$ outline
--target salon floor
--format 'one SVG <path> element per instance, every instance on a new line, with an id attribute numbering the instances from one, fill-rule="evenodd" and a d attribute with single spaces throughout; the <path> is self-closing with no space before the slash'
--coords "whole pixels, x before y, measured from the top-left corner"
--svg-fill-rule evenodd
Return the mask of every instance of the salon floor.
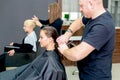
<path id="1" fill-rule="evenodd" d="M 78 75 L 77 67 L 75 66 L 67 66 L 65 67 L 66 69 L 68 80 L 79 80 Z M 120 80 L 120 63 L 114 63 L 112 67 L 112 80 Z M 15 68 L 16 67 L 10 67 L 8 68 L 7 69 L 7 70 Z"/>
<path id="2" fill-rule="evenodd" d="M 66 69 L 68 80 L 79 80 L 78 75 L 77 69 L 76 66 L 67 66 Z M 120 63 L 114 63 L 112 67 L 112 80 L 120 80 Z"/>

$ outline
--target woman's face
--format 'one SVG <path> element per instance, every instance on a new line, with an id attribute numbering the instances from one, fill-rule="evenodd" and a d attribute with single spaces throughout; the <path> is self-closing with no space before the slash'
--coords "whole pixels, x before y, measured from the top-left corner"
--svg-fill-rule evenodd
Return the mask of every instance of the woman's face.
<path id="1" fill-rule="evenodd" d="M 26 22 L 24 22 L 24 24 L 23 28 L 25 32 L 29 32 L 30 28 L 30 24 L 29 24 Z"/>
<path id="2" fill-rule="evenodd" d="M 50 41 L 48 37 L 46 35 L 44 30 L 41 30 L 40 32 L 40 36 L 39 40 L 41 47 L 47 48 L 48 44 L 49 46 Z"/>
<path id="3" fill-rule="evenodd" d="M 50 8 L 48 6 L 48 13 L 50 13 Z"/>

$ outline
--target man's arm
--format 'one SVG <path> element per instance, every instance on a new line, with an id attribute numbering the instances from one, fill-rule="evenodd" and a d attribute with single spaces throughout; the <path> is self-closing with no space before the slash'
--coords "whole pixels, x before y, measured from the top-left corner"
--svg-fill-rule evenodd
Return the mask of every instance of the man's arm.
<path id="1" fill-rule="evenodd" d="M 74 47 L 69 49 L 66 44 L 62 45 L 64 44 L 59 45 L 59 48 L 58 48 L 61 53 L 62 54 L 68 59 L 72 61 L 78 61 L 84 58 L 90 54 L 95 48 L 89 44 L 85 42 L 81 42 L 80 44 Z"/>
<path id="2" fill-rule="evenodd" d="M 69 39 L 72 35 L 73 33 L 80 29 L 83 25 L 82 21 L 82 17 L 81 17 L 77 19 L 73 22 L 65 33 L 65 34 L 57 38 L 57 40 L 58 44 L 65 43 L 67 43 Z"/>
<path id="3" fill-rule="evenodd" d="M 80 29 L 83 25 L 82 21 L 82 17 L 81 17 L 77 19 L 70 25 L 70 27 L 68 29 L 72 30 L 73 33 Z M 67 33 L 68 32 L 64 33 L 67 34 Z"/>

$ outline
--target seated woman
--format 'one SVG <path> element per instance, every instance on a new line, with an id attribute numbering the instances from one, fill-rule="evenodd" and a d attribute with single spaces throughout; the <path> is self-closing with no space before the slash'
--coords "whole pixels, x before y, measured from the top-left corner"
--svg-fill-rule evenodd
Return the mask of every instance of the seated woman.
<path id="1" fill-rule="evenodd" d="M 14 42 L 10 43 L 10 45 L 8 48 L 11 46 L 11 47 L 13 47 L 14 49 L 11 50 L 7 52 L 9 53 L 10 56 L 14 55 L 15 52 L 22 52 L 22 53 L 27 53 L 27 52 L 36 52 L 36 42 L 37 42 L 37 37 L 35 31 L 34 31 L 34 28 L 35 28 L 35 22 L 34 21 L 29 19 L 24 21 L 24 26 L 23 28 L 26 33 L 27 33 L 27 36 L 23 40 L 22 44 L 19 44 L 19 43 L 14 43 Z M 16 48 L 17 46 L 18 48 Z M 13 46 L 15 46 L 13 47 Z M 15 47 L 15 48 L 14 48 Z"/>
<path id="2" fill-rule="evenodd" d="M 24 27 L 23 28 L 24 30 L 27 34 L 28 35 L 24 38 L 22 43 L 21 44 L 19 43 L 12 43 L 14 42 L 10 43 L 10 46 L 5 46 L 4 52 L 6 52 L 11 56 L 13 56 L 15 52 L 19 53 L 23 53 L 36 52 L 37 49 L 36 48 L 37 37 L 35 32 L 34 29 L 36 25 L 34 21 L 30 19 L 28 19 L 24 21 Z M 5 65 L 5 54 L 4 54 L 0 56 L 0 72 L 5 71 L 6 70 Z"/>
<path id="3" fill-rule="evenodd" d="M 56 39 L 58 36 L 56 29 L 52 27 L 43 27 L 45 28 L 41 29 L 40 33 L 40 37 L 39 41 L 42 48 L 43 46 L 46 50 L 38 56 L 35 60 L 28 64 L 17 68 L 12 70 L 5 71 L 0 73 L 0 80 L 67 80 L 66 74 L 64 66 L 61 61 L 57 47 L 57 44 Z"/>

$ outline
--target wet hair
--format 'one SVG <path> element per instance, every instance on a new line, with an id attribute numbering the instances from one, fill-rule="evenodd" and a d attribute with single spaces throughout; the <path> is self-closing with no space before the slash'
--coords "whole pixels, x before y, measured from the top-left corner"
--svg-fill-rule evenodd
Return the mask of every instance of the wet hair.
<path id="1" fill-rule="evenodd" d="M 54 41 L 55 45 L 55 50 L 57 53 L 57 54 L 61 56 L 59 53 L 60 53 L 57 48 L 58 48 L 58 42 L 57 44 L 56 40 L 58 36 L 58 33 L 56 29 L 54 27 L 50 26 L 45 26 L 47 27 L 42 27 L 44 28 L 40 29 L 45 31 L 45 35 L 48 37 L 52 37 Z"/>
<path id="2" fill-rule="evenodd" d="M 58 32 L 57 31 L 54 27 L 50 26 L 47 26 L 41 29 L 44 30 L 47 37 L 52 37 L 55 43 L 57 43 L 56 40 L 58 36 Z"/>

